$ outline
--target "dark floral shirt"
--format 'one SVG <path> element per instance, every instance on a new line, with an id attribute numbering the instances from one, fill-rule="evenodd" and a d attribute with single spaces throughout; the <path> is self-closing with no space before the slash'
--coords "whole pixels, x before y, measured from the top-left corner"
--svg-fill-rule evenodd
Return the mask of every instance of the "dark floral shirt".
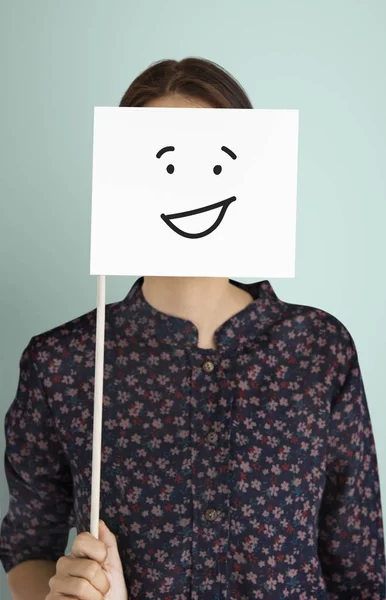
<path id="1" fill-rule="evenodd" d="M 377 458 L 369 412 L 353 339 L 341 321 L 321 309 L 280 301 L 268 280 L 250 284 L 232 283 L 252 294 L 254 301 L 222 325 L 216 332 L 216 350 L 197 348 L 198 331 L 191 322 L 156 311 L 143 297 L 141 277 L 123 300 L 106 306 L 106 318 L 100 516 L 116 536 L 130 600 L 385 600 L 385 554 Z M 6 448 L 4 461 L 10 496 L 9 509 L 1 524 L 0 557 L 5 571 L 28 559 L 56 560 L 65 553 L 70 528 L 89 532 L 90 515 L 96 310 L 33 338 L 21 356 L 18 392 L 5 417 Z"/>

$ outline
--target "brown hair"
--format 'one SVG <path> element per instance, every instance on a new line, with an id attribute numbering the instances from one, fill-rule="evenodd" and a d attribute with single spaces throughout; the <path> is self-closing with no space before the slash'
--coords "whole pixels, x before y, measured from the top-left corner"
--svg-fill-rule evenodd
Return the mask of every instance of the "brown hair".
<path id="1" fill-rule="evenodd" d="M 176 94 L 193 99 L 203 100 L 215 108 L 254 108 L 242 86 L 224 69 L 215 63 L 205 59 L 193 57 L 189 57 L 179 61 L 166 59 L 153 63 L 133 81 L 123 96 L 119 107 L 138 107 L 145 106 L 148 101 L 169 95 Z"/>

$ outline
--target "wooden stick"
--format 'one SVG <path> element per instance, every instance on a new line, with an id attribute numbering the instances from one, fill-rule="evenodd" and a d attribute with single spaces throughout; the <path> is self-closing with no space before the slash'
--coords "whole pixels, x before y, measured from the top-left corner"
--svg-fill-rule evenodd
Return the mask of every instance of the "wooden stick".
<path id="1" fill-rule="evenodd" d="M 106 275 L 98 275 L 97 292 L 96 333 L 95 364 L 94 401 L 93 432 L 92 461 L 91 502 L 91 513 L 90 534 L 99 539 L 100 485 L 101 457 L 102 425 L 103 395 L 104 359 L 105 318 L 105 305 Z M 104 600 L 110 600 L 107 595 Z"/>

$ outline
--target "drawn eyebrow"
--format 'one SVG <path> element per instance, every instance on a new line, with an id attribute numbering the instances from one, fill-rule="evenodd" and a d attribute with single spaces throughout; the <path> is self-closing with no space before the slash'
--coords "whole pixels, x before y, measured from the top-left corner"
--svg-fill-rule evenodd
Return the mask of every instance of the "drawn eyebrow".
<path id="1" fill-rule="evenodd" d="M 162 157 L 163 154 L 169 151 L 174 151 L 176 147 L 171 146 L 167 146 L 162 148 L 157 152 L 156 157 L 158 158 Z M 234 160 L 237 158 L 236 154 L 231 150 L 225 146 L 222 146 L 220 149 L 226 153 Z"/>
<path id="2" fill-rule="evenodd" d="M 223 151 L 226 153 L 234 160 L 237 158 L 236 154 L 231 150 L 225 146 L 222 146 L 221 149 Z"/>
<path id="3" fill-rule="evenodd" d="M 166 152 L 170 151 L 174 151 L 175 149 L 175 147 L 171 146 L 167 146 L 162 148 L 157 152 L 156 157 L 159 158 Z"/>

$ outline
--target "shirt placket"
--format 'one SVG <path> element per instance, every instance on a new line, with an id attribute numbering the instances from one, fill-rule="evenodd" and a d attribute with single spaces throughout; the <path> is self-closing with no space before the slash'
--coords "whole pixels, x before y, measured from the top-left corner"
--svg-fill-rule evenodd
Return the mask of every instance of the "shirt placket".
<path id="1" fill-rule="evenodd" d="M 202 355 L 196 354 L 192 361 L 192 409 L 191 413 L 192 443 L 192 496 L 193 518 L 192 571 L 192 600 L 215 600 L 221 597 L 221 586 L 226 584 L 227 557 L 229 533 L 229 504 L 228 473 L 229 451 L 229 423 L 230 407 L 218 402 L 219 394 L 224 397 L 219 381 L 219 362 L 215 352 Z M 212 412 L 208 412 L 208 389 L 217 384 L 219 390 L 216 394 L 215 408 Z"/>

